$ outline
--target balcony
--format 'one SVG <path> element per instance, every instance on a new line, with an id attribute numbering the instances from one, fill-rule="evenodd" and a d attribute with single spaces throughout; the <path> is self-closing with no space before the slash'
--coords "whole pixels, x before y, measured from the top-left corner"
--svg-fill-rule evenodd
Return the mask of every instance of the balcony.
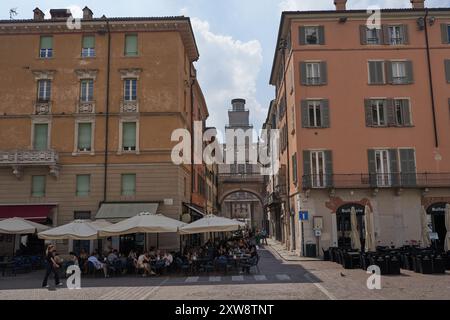
<path id="1" fill-rule="evenodd" d="M 222 182 L 263 182 L 264 176 L 259 173 L 261 172 L 253 172 L 255 173 L 241 174 L 220 174 L 219 177 Z"/>
<path id="2" fill-rule="evenodd" d="M 51 105 L 52 105 L 51 101 L 47 100 L 39 100 L 34 103 L 34 113 L 37 115 L 47 115 L 51 113 Z"/>
<path id="3" fill-rule="evenodd" d="M 59 159 L 57 151 L 51 150 L 38 151 L 36 150 L 16 150 L 12 151 L 0 151 L 0 167 L 12 167 L 14 175 L 19 179 L 22 175 L 24 167 L 37 166 L 48 166 L 50 171 L 50 175 L 57 177 L 59 173 L 58 164 Z"/>
<path id="4" fill-rule="evenodd" d="M 433 187 L 437 188 L 442 187 L 450 187 L 450 173 L 387 173 L 383 174 L 354 174 L 312 175 L 307 175 L 303 176 L 303 189 L 348 188 L 402 188 L 426 188 Z"/>
<path id="5" fill-rule="evenodd" d="M 139 112 L 139 104 L 137 100 L 130 101 L 122 100 L 121 103 L 120 108 L 120 112 L 123 113 L 135 113 Z"/>
<path id="6" fill-rule="evenodd" d="M 95 113 L 95 101 L 79 101 L 77 107 L 77 113 L 82 114 L 91 114 Z"/>

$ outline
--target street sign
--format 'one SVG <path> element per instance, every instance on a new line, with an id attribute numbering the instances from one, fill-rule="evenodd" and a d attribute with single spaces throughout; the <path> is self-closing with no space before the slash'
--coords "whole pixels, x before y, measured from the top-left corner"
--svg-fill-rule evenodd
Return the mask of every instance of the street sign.
<path id="1" fill-rule="evenodd" d="M 307 221 L 309 219 L 308 215 L 308 211 L 299 211 L 299 220 L 302 221 Z"/>
<path id="2" fill-rule="evenodd" d="M 316 237 L 320 237 L 322 235 L 322 231 L 320 229 L 316 229 L 315 228 L 314 233 Z"/>

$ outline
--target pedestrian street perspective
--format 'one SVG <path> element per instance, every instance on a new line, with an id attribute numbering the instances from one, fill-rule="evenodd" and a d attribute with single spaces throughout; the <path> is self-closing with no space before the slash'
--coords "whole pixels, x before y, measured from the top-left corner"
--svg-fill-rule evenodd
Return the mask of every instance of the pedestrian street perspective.
<path id="1" fill-rule="evenodd" d="M 180 303 L 171 315 L 189 315 L 195 311 L 207 318 L 217 310 L 207 309 L 208 301 L 227 301 L 230 313 L 251 315 L 272 314 L 278 300 L 450 300 L 450 0 L 318 0 L 267 0 L 264 6 L 255 0 L 206 1 L 154 1 L 130 0 L 125 3 L 85 0 L 85 4 L 59 0 L 57 7 L 48 7 L 48 2 L 3 0 L 0 11 L 0 300 L 180 300 L 206 307 L 193 310 Z M 231 308 L 241 300 L 252 300 L 252 305 Z"/>

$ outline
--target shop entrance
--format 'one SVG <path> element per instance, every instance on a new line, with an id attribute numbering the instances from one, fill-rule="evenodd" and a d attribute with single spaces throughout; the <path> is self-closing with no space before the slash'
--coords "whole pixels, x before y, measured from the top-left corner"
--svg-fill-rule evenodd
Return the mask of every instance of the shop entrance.
<path id="1" fill-rule="evenodd" d="M 444 250 L 444 242 L 447 231 L 445 224 L 445 211 L 446 203 L 442 202 L 433 204 L 428 207 L 427 212 L 431 217 L 432 229 L 433 233 L 437 234 L 438 239 L 432 240 L 434 247 L 439 250 Z"/>
<path id="2" fill-rule="evenodd" d="M 360 237 L 361 243 L 362 248 L 364 248 L 365 242 L 365 230 L 364 219 L 365 207 L 359 204 L 350 204 L 352 203 L 341 206 L 336 212 L 337 226 L 338 247 L 343 248 L 351 248 L 351 239 L 350 234 L 352 230 L 351 227 L 351 210 L 353 206 L 356 210 L 357 220 L 357 226 Z"/>

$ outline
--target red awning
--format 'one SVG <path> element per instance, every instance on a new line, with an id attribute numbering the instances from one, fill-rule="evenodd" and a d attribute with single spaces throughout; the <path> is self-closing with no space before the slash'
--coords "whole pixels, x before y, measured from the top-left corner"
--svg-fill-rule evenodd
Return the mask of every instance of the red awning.
<path id="1" fill-rule="evenodd" d="M 44 222 L 50 214 L 52 209 L 56 206 L 52 205 L 11 205 L 1 206 L 0 204 L 0 219 L 4 219 L 17 217 L 25 219 L 36 222 Z"/>

